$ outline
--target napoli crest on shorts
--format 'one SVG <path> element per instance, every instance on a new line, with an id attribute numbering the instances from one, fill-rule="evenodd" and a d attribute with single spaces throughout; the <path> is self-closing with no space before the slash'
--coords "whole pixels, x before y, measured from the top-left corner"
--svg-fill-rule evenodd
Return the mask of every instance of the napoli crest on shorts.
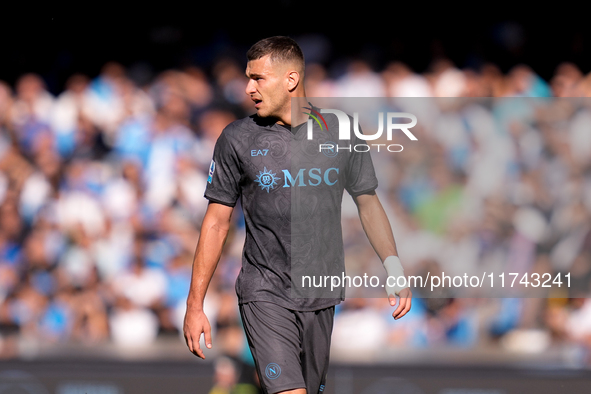
<path id="1" fill-rule="evenodd" d="M 259 171 L 259 173 L 255 180 L 260 186 L 261 186 L 262 190 L 266 190 L 268 194 L 270 189 L 274 188 L 276 186 L 279 179 L 276 174 L 268 170 L 267 170 L 265 166 L 263 171 Z"/>
<path id="2" fill-rule="evenodd" d="M 274 363 L 269 363 L 265 369 L 265 375 L 270 379 L 275 379 L 279 377 L 281 373 L 281 369 L 278 364 Z"/>

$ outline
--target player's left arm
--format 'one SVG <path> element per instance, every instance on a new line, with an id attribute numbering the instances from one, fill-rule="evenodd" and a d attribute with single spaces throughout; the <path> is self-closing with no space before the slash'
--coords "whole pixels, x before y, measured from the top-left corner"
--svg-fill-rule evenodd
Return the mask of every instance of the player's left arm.
<path id="1" fill-rule="evenodd" d="M 377 195 L 373 192 L 369 194 L 363 194 L 353 197 L 358 209 L 360 219 L 364 230 L 372 246 L 383 263 L 388 258 L 398 255 L 394 238 L 389 220 Z M 408 286 L 398 292 L 400 303 L 392 315 L 396 319 L 403 317 L 411 308 L 412 292 Z M 396 297 L 392 294 L 388 294 L 390 305 L 395 306 L 396 302 Z M 397 256 L 394 260 L 398 261 Z"/>

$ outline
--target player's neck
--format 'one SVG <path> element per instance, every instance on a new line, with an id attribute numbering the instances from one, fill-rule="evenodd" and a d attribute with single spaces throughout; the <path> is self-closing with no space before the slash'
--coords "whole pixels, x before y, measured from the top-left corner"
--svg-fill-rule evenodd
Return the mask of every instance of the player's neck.
<path id="1" fill-rule="evenodd" d="M 306 122 L 308 118 L 301 110 L 301 108 L 308 106 L 307 98 L 306 98 L 304 93 L 302 96 L 295 96 L 291 97 L 291 101 L 289 105 L 285 110 L 283 115 L 277 121 L 278 124 L 289 126 L 296 126 Z"/>

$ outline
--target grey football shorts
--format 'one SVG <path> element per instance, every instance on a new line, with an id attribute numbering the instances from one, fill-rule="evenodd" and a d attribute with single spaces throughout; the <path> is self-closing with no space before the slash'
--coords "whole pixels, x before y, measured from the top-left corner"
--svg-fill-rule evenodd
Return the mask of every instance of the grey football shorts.
<path id="1" fill-rule="evenodd" d="M 332 332 L 334 316 L 334 306 L 316 311 L 305 312 L 290 310 L 273 303 L 256 301 L 240 305 L 241 316 L 248 341 L 254 360 L 263 391 L 269 394 L 277 393 L 282 391 L 300 388 L 307 388 L 307 394 L 323 393 L 329 363 L 330 341 Z"/>

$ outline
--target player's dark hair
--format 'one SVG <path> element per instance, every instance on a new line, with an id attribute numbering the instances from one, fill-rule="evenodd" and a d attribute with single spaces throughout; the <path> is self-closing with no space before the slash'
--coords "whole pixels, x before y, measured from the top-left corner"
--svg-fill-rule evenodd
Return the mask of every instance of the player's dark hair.
<path id="1" fill-rule="evenodd" d="M 300 66 L 303 73 L 304 67 L 304 56 L 301 49 L 294 39 L 284 36 L 276 36 L 263 39 L 254 44 L 248 51 L 246 54 L 248 61 L 256 60 L 270 54 L 271 61 L 288 62 L 293 62 Z"/>

